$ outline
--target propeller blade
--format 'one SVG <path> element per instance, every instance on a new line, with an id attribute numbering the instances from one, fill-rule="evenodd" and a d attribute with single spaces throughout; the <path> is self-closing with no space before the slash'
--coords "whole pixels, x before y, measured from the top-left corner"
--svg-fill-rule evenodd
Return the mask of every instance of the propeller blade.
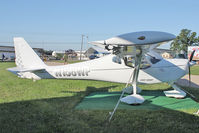
<path id="1" fill-rule="evenodd" d="M 191 84 L 191 73 L 190 66 L 191 68 L 190 62 L 192 61 L 195 51 L 194 49 L 193 52 L 191 54 L 188 65 L 189 69 L 188 67 L 189 71 L 189 87 Z"/>
<path id="2" fill-rule="evenodd" d="M 190 63 L 192 61 L 195 51 L 195 49 L 191 54 L 189 61 Z"/>
<path id="3" fill-rule="evenodd" d="M 191 76 L 190 65 L 188 66 L 189 68 L 189 87 L 191 83 Z"/>

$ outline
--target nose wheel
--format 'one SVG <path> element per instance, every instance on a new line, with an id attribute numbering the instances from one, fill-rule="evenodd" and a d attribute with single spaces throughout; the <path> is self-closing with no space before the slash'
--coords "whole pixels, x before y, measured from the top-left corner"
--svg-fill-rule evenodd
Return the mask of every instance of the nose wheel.
<path id="1" fill-rule="evenodd" d="M 182 90 L 181 91 L 180 86 L 179 88 L 176 84 L 172 83 L 173 84 L 169 84 L 174 88 L 174 90 L 164 91 L 164 93 L 167 97 L 171 97 L 179 99 L 181 99 L 185 97 L 186 97 L 186 93 Z"/>

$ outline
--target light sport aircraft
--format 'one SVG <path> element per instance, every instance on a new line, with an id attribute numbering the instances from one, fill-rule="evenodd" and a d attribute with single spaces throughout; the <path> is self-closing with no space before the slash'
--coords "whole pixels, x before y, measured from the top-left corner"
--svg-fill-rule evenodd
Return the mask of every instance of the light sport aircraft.
<path id="1" fill-rule="evenodd" d="M 14 38 L 14 42 L 16 58 L 15 62 L 17 67 L 13 68 L 9 68 L 8 70 L 18 75 L 19 77 L 24 78 L 34 79 L 34 80 L 46 78 L 69 79 L 82 79 L 97 80 L 115 82 L 123 83 L 127 83 L 126 87 L 123 91 L 123 93 L 130 93 L 130 95 L 120 99 L 123 102 L 130 104 L 140 104 L 144 102 L 144 98 L 138 94 L 141 90 L 141 89 L 137 87 L 137 83 L 142 84 L 149 84 L 165 82 L 171 85 L 175 89 L 168 91 L 164 91 L 165 95 L 169 97 L 182 98 L 186 97 L 186 93 L 178 87 L 174 82 L 179 79 L 188 73 L 190 64 L 188 59 L 164 59 L 152 49 L 166 42 L 173 40 L 176 37 L 172 34 L 163 32 L 151 31 L 143 31 L 141 32 L 137 32 L 129 33 L 121 35 L 102 41 L 89 42 L 97 46 L 102 47 L 112 52 L 111 54 L 100 58 L 88 61 L 72 64 L 57 66 L 47 66 L 39 57 L 27 43 L 23 38 L 18 37 Z M 127 86 L 129 82 L 132 86 Z"/>

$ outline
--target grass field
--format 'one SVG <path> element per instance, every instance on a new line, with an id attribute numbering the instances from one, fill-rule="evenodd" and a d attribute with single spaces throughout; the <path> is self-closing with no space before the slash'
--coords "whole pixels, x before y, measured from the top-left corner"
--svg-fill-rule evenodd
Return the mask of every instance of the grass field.
<path id="1" fill-rule="evenodd" d="M 195 75 L 199 75 L 199 65 L 194 65 L 196 66 L 192 66 L 191 69 L 191 74 Z"/>
<path id="2" fill-rule="evenodd" d="M 145 132 L 150 133 L 170 132 L 187 133 L 195 133 L 199 132 L 199 117 L 191 114 L 194 110 L 186 110 L 183 112 L 166 109 L 156 110 L 118 110 L 115 115 L 111 123 L 107 123 L 108 113 L 113 110 L 74 110 L 75 106 L 87 95 L 93 92 L 100 91 L 116 91 L 121 90 L 124 86 L 124 84 L 97 81 L 79 80 L 67 80 L 45 79 L 34 82 L 32 80 L 16 78 L 18 77 L 5 70 L 6 68 L 14 66 L 14 63 L 0 63 L 0 133 L 55 133 L 53 132 L 60 133 L 94 133 L 92 132 L 101 133 L 123 133 L 136 132 L 141 133 Z M 145 90 L 165 90 L 171 88 L 166 84 L 155 84 L 153 85 L 140 85 L 141 88 Z M 199 100 L 199 90 L 191 88 L 184 88 L 195 95 Z M 198 67 L 193 69 L 197 71 Z"/>

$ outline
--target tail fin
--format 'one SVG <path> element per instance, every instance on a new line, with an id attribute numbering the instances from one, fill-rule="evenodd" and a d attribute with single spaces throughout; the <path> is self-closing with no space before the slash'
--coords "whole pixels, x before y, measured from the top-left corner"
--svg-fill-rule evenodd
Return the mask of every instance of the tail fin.
<path id="1" fill-rule="evenodd" d="M 17 67 L 22 68 L 44 68 L 45 66 L 44 62 L 40 59 L 40 58 L 35 52 L 28 44 L 24 39 L 20 37 L 16 37 L 17 38 L 14 38 L 15 54 L 16 58 L 15 62 L 17 66 Z"/>

